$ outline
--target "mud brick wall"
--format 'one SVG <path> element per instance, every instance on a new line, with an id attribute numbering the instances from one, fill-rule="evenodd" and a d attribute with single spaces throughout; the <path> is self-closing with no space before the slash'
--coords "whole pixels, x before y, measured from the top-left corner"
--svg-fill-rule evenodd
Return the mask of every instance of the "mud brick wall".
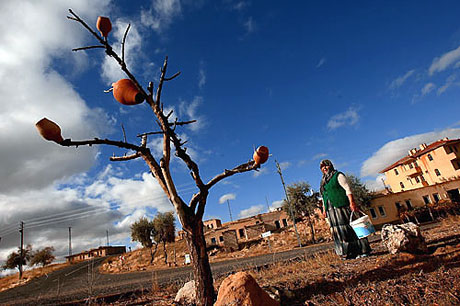
<path id="1" fill-rule="evenodd" d="M 245 226 L 245 227 L 248 239 L 261 238 L 261 234 L 266 231 L 265 229 L 265 225 L 264 223 L 254 224 L 256 225 Z"/>
<path id="2" fill-rule="evenodd" d="M 224 241 L 223 243 L 224 247 L 225 248 L 231 251 L 238 250 L 238 244 L 236 230 L 228 230 L 222 233 Z"/>

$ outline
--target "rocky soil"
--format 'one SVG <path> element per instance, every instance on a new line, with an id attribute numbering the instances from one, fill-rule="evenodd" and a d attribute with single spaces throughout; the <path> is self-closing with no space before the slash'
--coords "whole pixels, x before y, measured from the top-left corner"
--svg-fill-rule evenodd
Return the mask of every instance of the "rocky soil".
<path id="1" fill-rule="evenodd" d="M 442 221 L 435 227 L 421 231 L 428 243 L 428 254 L 416 254 L 402 253 L 390 255 L 380 242 L 372 243 L 373 255 L 369 257 L 344 261 L 340 260 L 333 252 L 326 252 L 290 263 L 276 264 L 257 271 L 250 271 L 261 287 L 281 301 L 282 305 L 417 305 L 425 304 L 434 305 L 460 305 L 460 218 L 453 217 Z M 140 304 L 173 305 L 174 295 L 178 288 L 171 286 L 167 288 L 158 288 L 152 293 L 137 294 L 125 299 L 119 299 L 110 303 L 121 305 L 133 303 Z M 217 279 L 215 283 L 217 290 L 223 279 Z"/>

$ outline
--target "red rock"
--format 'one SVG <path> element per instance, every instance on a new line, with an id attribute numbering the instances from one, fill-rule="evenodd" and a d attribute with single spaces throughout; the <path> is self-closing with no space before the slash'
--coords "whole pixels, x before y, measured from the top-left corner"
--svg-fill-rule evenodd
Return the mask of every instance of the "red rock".
<path id="1" fill-rule="evenodd" d="M 281 304 L 273 299 L 260 287 L 252 276 L 246 272 L 239 272 L 226 278 L 222 283 L 219 289 L 217 300 L 214 306 L 240 305 L 243 306 L 277 306 Z"/>

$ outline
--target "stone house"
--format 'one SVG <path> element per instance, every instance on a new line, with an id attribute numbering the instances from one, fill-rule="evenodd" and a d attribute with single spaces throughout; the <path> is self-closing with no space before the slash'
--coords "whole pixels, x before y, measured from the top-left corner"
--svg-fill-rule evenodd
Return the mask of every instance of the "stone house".
<path id="1" fill-rule="evenodd" d="M 126 247 L 124 246 L 101 246 L 99 248 L 81 252 L 77 254 L 73 254 L 65 257 L 67 262 L 73 263 L 76 262 L 88 260 L 97 257 L 104 257 L 106 256 L 122 254 L 126 252 Z"/>

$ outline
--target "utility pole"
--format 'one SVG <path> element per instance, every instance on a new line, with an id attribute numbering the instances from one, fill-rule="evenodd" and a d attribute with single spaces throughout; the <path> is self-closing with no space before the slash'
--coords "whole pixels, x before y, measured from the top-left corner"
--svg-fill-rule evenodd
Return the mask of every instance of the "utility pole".
<path id="1" fill-rule="evenodd" d="M 278 174 L 280 175 L 280 177 L 283 187 L 285 193 L 286 199 L 289 209 L 290 214 L 293 221 L 294 227 L 298 242 L 300 248 L 301 247 L 302 247 L 301 241 L 297 229 L 294 215 L 292 209 L 291 203 L 289 199 L 285 185 L 285 184 L 280 166 L 277 160 L 275 160 L 276 165 Z"/>
<path id="2" fill-rule="evenodd" d="M 22 220 L 20 223 L 20 227 L 19 231 L 21 235 L 20 249 L 20 253 L 19 270 L 19 279 L 22 279 L 23 271 L 23 250 L 24 232 L 24 223 Z"/>
<path id="3" fill-rule="evenodd" d="M 69 233 L 69 256 L 73 255 L 72 254 L 72 250 L 71 239 L 71 227 L 68 227 Z"/>
<path id="4" fill-rule="evenodd" d="M 107 242 L 107 246 L 109 246 L 109 232 L 110 231 L 106 230 Z"/>
<path id="5" fill-rule="evenodd" d="M 230 220 L 233 221 L 232 215 L 230 207 L 229 200 L 227 199 L 228 208 L 229 210 Z"/>
<path id="6" fill-rule="evenodd" d="M 269 205 L 267 196 L 265 196 L 266 203 L 267 207 L 267 212 L 270 212 L 270 206 Z"/>

